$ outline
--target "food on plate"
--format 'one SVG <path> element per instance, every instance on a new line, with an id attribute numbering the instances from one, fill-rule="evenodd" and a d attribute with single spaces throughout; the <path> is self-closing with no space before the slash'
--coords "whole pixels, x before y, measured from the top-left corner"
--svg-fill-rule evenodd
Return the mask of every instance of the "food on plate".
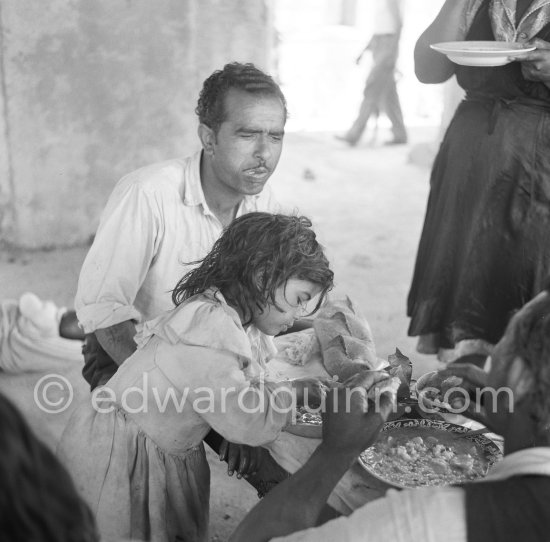
<path id="1" fill-rule="evenodd" d="M 491 463 L 482 447 L 467 438 L 463 438 L 444 430 L 428 427 L 411 427 L 385 431 L 381 433 L 377 442 L 361 455 L 362 460 L 367 463 L 375 475 L 390 483 L 399 487 L 415 487 L 457 484 L 484 477 Z"/>
<path id="2" fill-rule="evenodd" d="M 348 297 L 342 300 L 333 300 L 320 310 L 318 315 L 312 323 L 321 348 L 323 363 L 326 370 L 331 377 L 335 377 L 342 382 L 351 376 L 364 369 L 376 369 L 378 365 L 374 343 L 368 323 Z"/>
<path id="3" fill-rule="evenodd" d="M 284 360 L 293 365 L 302 366 L 306 364 L 320 349 L 318 340 L 313 329 L 309 329 L 302 331 L 289 334 L 284 337 L 284 341 L 278 354 L 282 356 Z"/>
<path id="4" fill-rule="evenodd" d="M 314 410 L 308 407 L 302 406 L 296 409 L 296 424 L 305 424 L 320 425 L 322 424 L 322 420 L 320 412 L 314 412 Z"/>

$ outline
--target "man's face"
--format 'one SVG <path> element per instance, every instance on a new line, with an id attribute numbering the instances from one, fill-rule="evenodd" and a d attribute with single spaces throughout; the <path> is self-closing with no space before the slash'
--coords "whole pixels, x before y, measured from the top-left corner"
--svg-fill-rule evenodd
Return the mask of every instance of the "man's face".
<path id="1" fill-rule="evenodd" d="M 220 185 L 223 189 L 243 196 L 259 194 L 276 167 L 281 154 L 285 122 L 285 110 L 280 100 L 274 96 L 256 95 L 230 88 L 225 98 L 226 119 L 220 126 L 213 143 L 210 158 L 214 178 L 208 181 Z"/>
<path id="2" fill-rule="evenodd" d="M 278 287 L 275 294 L 275 301 L 277 306 L 269 304 L 261 311 L 257 310 L 253 316 L 252 322 L 259 330 L 268 335 L 273 336 L 285 331 L 294 324 L 296 320 L 304 316 L 308 302 L 321 292 L 321 287 L 318 285 L 306 280 L 291 278 L 285 284 Z"/>

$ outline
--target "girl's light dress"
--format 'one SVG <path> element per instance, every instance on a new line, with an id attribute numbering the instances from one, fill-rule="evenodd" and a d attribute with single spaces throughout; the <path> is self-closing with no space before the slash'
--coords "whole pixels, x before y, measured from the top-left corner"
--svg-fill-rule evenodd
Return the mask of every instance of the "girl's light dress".
<path id="1" fill-rule="evenodd" d="M 166 314 L 145 324 L 137 339 L 139 349 L 123 363 L 111 380 L 76 409 L 61 439 L 58 454 L 71 473 L 79 490 L 95 513 L 101 534 L 106 539 L 129 539 L 163 541 L 202 541 L 208 539 L 209 491 L 210 474 L 202 442 L 211 427 L 230 441 L 256 446 L 273 441 L 289 420 L 292 401 L 288 383 L 265 382 L 260 376 L 266 358 L 273 350 L 271 339 L 252 327 L 245 331 L 236 312 L 229 307 L 219 292 L 210 290 L 192 298 Z"/>

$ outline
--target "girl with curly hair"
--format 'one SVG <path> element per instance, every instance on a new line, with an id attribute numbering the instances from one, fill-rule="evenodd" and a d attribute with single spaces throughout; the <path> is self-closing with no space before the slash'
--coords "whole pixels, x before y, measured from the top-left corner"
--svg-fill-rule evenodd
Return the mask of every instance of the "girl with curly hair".
<path id="1" fill-rule="evenodd" d="M 173 291 L 174 309 L 145 324 L 137 338 L 138 350 L 124 362 L 109 382 L 75 412 L 62 438 L 59 452 L 73 474 L 78 487 L 96 515 L 101 534 L 107 538 L 129 538 L 159 542 L 179 540 L 206 540 L 208 536 L 209 471 L 202 440 L 211 427 L 230 442 L 258 446 L 273 441 L 290 419 L 293 402 L 307 390 L 315 394 L 320 386 L 318 380 L 283 382 L 269 380 L 264 363 L 274 351 L 272 336 L 283 332 L 304 314 L 306 305 L 313 299 L 317 311 L 333 284 L 333 273 L 307 218 L 256 212 L 239 217 L 231 223 L 202 262 L 182 278 Z"/>

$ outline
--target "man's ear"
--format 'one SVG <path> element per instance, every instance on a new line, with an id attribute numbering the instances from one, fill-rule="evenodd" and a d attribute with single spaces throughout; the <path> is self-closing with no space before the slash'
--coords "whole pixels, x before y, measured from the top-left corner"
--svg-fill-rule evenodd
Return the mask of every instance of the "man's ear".
<path id="1" fill-rule="evenodd" d="M 201 123 L 198 128 L 198 135 L 205 153 L 210 155 L 214 155 L 214 146 L 216 142 L 216 136 L 213 130 L 205 124 Z"/>
<path id="2" fill-rule="evenodd" d="M 524 398 L 529 392 L 533 390 L 534 382 L 534 378 L 532 373 L 522 358 L 518 356 L 514 359 L 509 368 L 507 378 L 507 384 L 514 394 L 514 401 L 516 404 Z"/>

